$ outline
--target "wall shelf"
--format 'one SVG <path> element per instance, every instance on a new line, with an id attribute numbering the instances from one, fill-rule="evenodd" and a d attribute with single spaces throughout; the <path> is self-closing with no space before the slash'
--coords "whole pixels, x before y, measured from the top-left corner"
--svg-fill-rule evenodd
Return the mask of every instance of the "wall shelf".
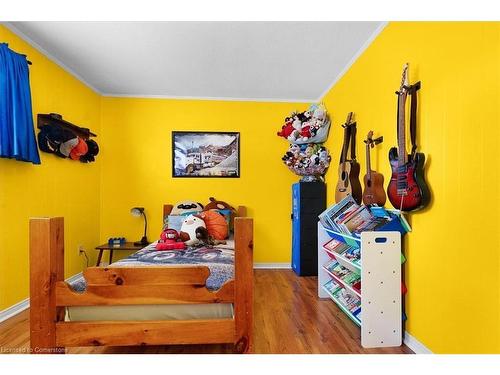
<path id="1" fill-rule="evenodd" d="M 70 130 L 75 133 L 79 137 L 84 139 L 88 139 L 91 137 L 98 137 L 95 133 L 91 132 L 90 129 L 78 126 L 71 123 L 63 119 L 58 117 L 57 114 L 37 114 L 37 126 L 39 129 L 47 125 L 57 125 Z"/>

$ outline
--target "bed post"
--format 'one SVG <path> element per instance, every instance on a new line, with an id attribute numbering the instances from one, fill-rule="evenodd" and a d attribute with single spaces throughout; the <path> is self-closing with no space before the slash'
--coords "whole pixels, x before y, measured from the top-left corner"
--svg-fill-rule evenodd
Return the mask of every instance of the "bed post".
<path id="1" fill-rule="evenodd" d="M 56 347 L 56 322 L 64 319 L 64 308 L 56 308 L 55 282 L 64 280 L 64 220 L 61 216 L 54 218 L 30 218 L 30 344 L 32 353 L 64 353 L 65 349 Z"/>
<path id="2" fill-rule="evenodd" d="M 248 217 L 237 217 L 235 220 L 235 297 L 234 301 L 235 309 L 235 351 L 239 353 L 245 353 L 253 351 L 253 250 L 253 219 Z"/>
<path id="3" fill-rule="evenodd" d="M 247 210 L 246 206 L 238 206 L 237 211 L 236 217 L 246 217 L 247 215 Z"/>

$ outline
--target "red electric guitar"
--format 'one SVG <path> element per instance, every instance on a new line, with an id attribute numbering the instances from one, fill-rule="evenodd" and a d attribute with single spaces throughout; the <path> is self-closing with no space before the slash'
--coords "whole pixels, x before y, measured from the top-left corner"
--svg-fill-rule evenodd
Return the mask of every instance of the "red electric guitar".
<path id="1" fill-rule="evenodd" d="M 417 91 L 420 87 L 420 82 L 414 85 L 409 86 L 408 69 L 408 64 L 405 64 L 402 77 L 400 89 L 397 93 L 398 97 L 398 113 L 397 117 L 398 147 L 391 148 L 389 154 L 389 158 L 392 170 L 392 176 L 387 191 L 388 198 L 393 206 L 397 209 L 404 211 L 412 211 L 425 207 L 429 201 L 430 196 L 429 191 L 424 179 L 424 169 L 425 157 L 423 153 L 416 152 L 416 125 Z M 411 153 L 407 155 L 406 146 L 405 125 L 406 115 L 406 100 L 409 93 L 411 97 L 410 124 L 410 128 L 412 147 Z"/>

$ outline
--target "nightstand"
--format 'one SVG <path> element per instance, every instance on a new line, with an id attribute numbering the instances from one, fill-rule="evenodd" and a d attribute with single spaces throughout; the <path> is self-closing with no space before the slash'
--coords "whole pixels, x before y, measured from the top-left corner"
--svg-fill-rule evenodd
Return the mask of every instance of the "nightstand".
<path id="1" fill-rule="evenodd" d="M 101 261 L 103 253 L 103 251 L 108 250 L 109 252 L 109 264 L 113 263 L 112 262 L 113 251 L 117 250 L 124 251 L 122 250 L 129 251 L 136 251 L 140 250 L 146 246 L 142 245 L 136 245 L 135 246 L 133 242 L 127 242 L 122 245 L 118 246 L 109 245 L 108 243 L 98 246 L 94 249 L 99 250 L 99 253 L 97 261 L 96 266 L 100 266 Z"/>

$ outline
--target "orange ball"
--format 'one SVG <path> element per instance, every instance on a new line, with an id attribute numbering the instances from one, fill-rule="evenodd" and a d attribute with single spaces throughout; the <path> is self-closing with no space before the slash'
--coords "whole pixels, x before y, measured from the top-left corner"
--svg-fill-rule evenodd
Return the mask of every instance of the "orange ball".
<path id="1" fill-rule="evenodd" d="M 197 216 L 201 217 L 204 221 L 208 232 L 210 236 L 217 240 L 225 240 L 228 236 L 228 226 L 226 220 L 223 215 L 215 211 L 208 210 L 210 211 L 205 211 L 198 214 Z"/>

